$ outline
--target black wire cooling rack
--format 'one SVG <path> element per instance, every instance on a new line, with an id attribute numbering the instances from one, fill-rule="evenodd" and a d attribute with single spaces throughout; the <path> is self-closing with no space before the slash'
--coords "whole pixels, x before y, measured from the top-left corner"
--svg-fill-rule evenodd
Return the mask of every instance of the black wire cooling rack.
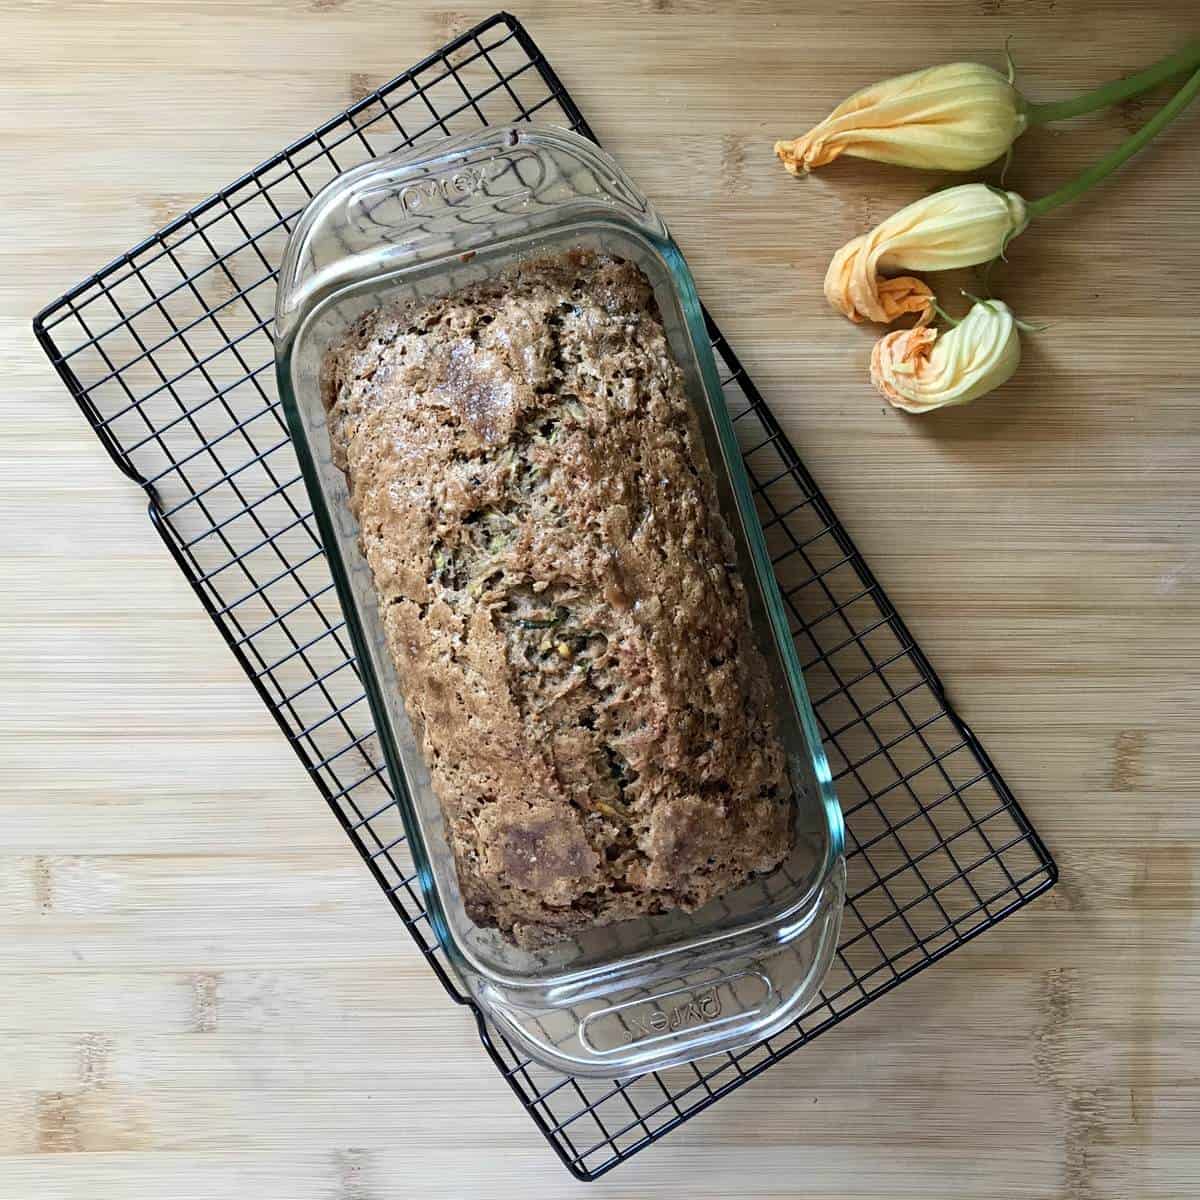
<path id="1" fill-rule="evenodd" d="M 274 387 L 272 323 L 277 269 L 291 224 L 313 194 L 335 174 L 369 157 L 490 124 L 534 118 L 594 135 L 520 22 L 503 12 L 482 23 L 179 218 L 49 306 L 34 321 L 35 334 L 118 467 L 147 491 L 152 522 L 450 996 L 473 1008 L 452 979 L 424 910 L 341 612 Z M 593 1180 L 850 1014 L 1007 916 L 1055 883 L 1057 868 L 976 738 L 948 705 L 942 685 L 802 464 L 757 390 L 710 318 L 709 330 L 847 821 L 849 887 L 840 947 L 819 996 L 800 1020 L 770 1041 L 671 1070 L 615 1082 L 563 1077 L 530 1062 L 475 1013 L 483 1045 L 573 1175 Z"/>

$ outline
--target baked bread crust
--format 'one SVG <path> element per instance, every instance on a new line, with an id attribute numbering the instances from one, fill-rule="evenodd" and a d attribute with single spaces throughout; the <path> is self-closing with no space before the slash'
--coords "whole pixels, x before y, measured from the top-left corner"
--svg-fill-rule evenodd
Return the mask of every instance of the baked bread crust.
<path id="1" fill-rule="evenodd" d="M 732 537 L 719 512 L 711 468 L 648 281 L 632 263 L 583 251 L 529 262 L 445 298 L 369 312 L 325 358 L 322 386 L 335 462 L 344 470 L 401 688 L 443 810 L 466 908 L 474 920 L 528 946 L 595 924 L 701 905 L 779 863 L 791 848 L 791 795 L 764 662 L 753 642 Z"/>

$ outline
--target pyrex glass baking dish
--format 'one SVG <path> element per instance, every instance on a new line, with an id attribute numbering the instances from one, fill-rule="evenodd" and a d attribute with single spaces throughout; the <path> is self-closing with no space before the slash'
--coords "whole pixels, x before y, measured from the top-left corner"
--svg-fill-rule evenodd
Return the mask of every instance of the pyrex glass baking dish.
<path id="1" fill-rule="evenodd" d="M 276 314 L 277 371 L 280 392 L 354 646 L 432 922 L 464 987 L 488 1018 L 535 1060 L 569 1073 L 614 1076 L 673 1065 L 767 1037 L 798 1017 L 819 985 L 835 947 L 844 897 L 843 822 L 722 393 L 691 275 L 660 217 L 609 156 L 575 134 L 545 127 L 494 128 L 361 165 L 335 179 L 311 201 L 292 234 L 281 271 Z M 601 251 L 635 261 L 649 279 L 702 429 L 726 521 L 734 533 L 756 638 L 770 666 L 793 788 L 795 848 L 779 867 L 692 913 L 674 912 L 593 929 L 535 951 L 521 949 L 471 921 L 464 908 L 438 802 L 403 704 L 342 474 L 332 460 L 319 379 L 324 354 L 361 314 L 384 303 L 447 294 L 525 258 L 579 248 Z"/>

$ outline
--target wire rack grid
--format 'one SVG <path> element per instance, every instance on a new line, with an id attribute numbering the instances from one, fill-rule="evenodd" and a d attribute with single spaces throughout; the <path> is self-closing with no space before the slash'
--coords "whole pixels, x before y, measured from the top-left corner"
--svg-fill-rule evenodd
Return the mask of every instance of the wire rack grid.
<path id="1" fill-rule="evenodd" d="M 35 318 L 35 334 L 117 466 L 146 490 L 153 524 L 449 995 L 474 1009 L 455 984 L 426 915 L 340 609 L 274 387 L 272 320 L 277 269 L 291 225 L 310 198 L 334 175 L 367 158 L 489 124 L 538 119 L 594 136 L 551 67 L 518 21 L 499 12 L 185 214 L 54 302 Z M 847 821 L 848 897 L 839 949 L 820 993 L 800 1020 L 770 1041 L 667 1071 L 614 1082 L 564 1077 L 528 1061 L 474 1010 L 485 1049 L 569 1170 L 579 1179 L 594 1179 L 855 1011 L 1003 919 L 1054 883 L 1057 867 L 978 741 L 947 702 L 943 687 L 711 318 L 708 328 Z"/>

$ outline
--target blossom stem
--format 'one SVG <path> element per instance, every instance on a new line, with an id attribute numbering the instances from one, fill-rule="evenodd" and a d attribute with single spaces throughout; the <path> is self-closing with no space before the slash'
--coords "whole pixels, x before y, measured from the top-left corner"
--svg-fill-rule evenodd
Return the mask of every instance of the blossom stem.
<path id="1" fill-rule="evenodd" d="M 1151 140 L 1189 105 L 1200 91 L 1200 69 L 1197 69 L 1182 88 L 1135 134 L 1110 153 L 1060 189 L 1027 205 L 1030 218 L 1043 216 L 1064 204 L 1074 200 L 1118 168 Z"/>
<path id="2" fill-rule="evenodd" d="M 1147 91 L 1176 76 L 1195 71 L 1200 65 L 1200 38 L 1191 41 L 1180 51 L 1129 77 L 1111 81 L 1094 90 L 1069 100 L 1028 105 L 1027 116 L 1030 125 L 1038 125 L 1074 117 L 1107 107 Z"/>
<path id="3" fill-rule="evenodd" d="M 961 322 L 962 318 L 955 318 L 948 314 L 936 301 L 932 301 L 932 306 L 934 313 L 953 328 L 958 326 Z"/>

